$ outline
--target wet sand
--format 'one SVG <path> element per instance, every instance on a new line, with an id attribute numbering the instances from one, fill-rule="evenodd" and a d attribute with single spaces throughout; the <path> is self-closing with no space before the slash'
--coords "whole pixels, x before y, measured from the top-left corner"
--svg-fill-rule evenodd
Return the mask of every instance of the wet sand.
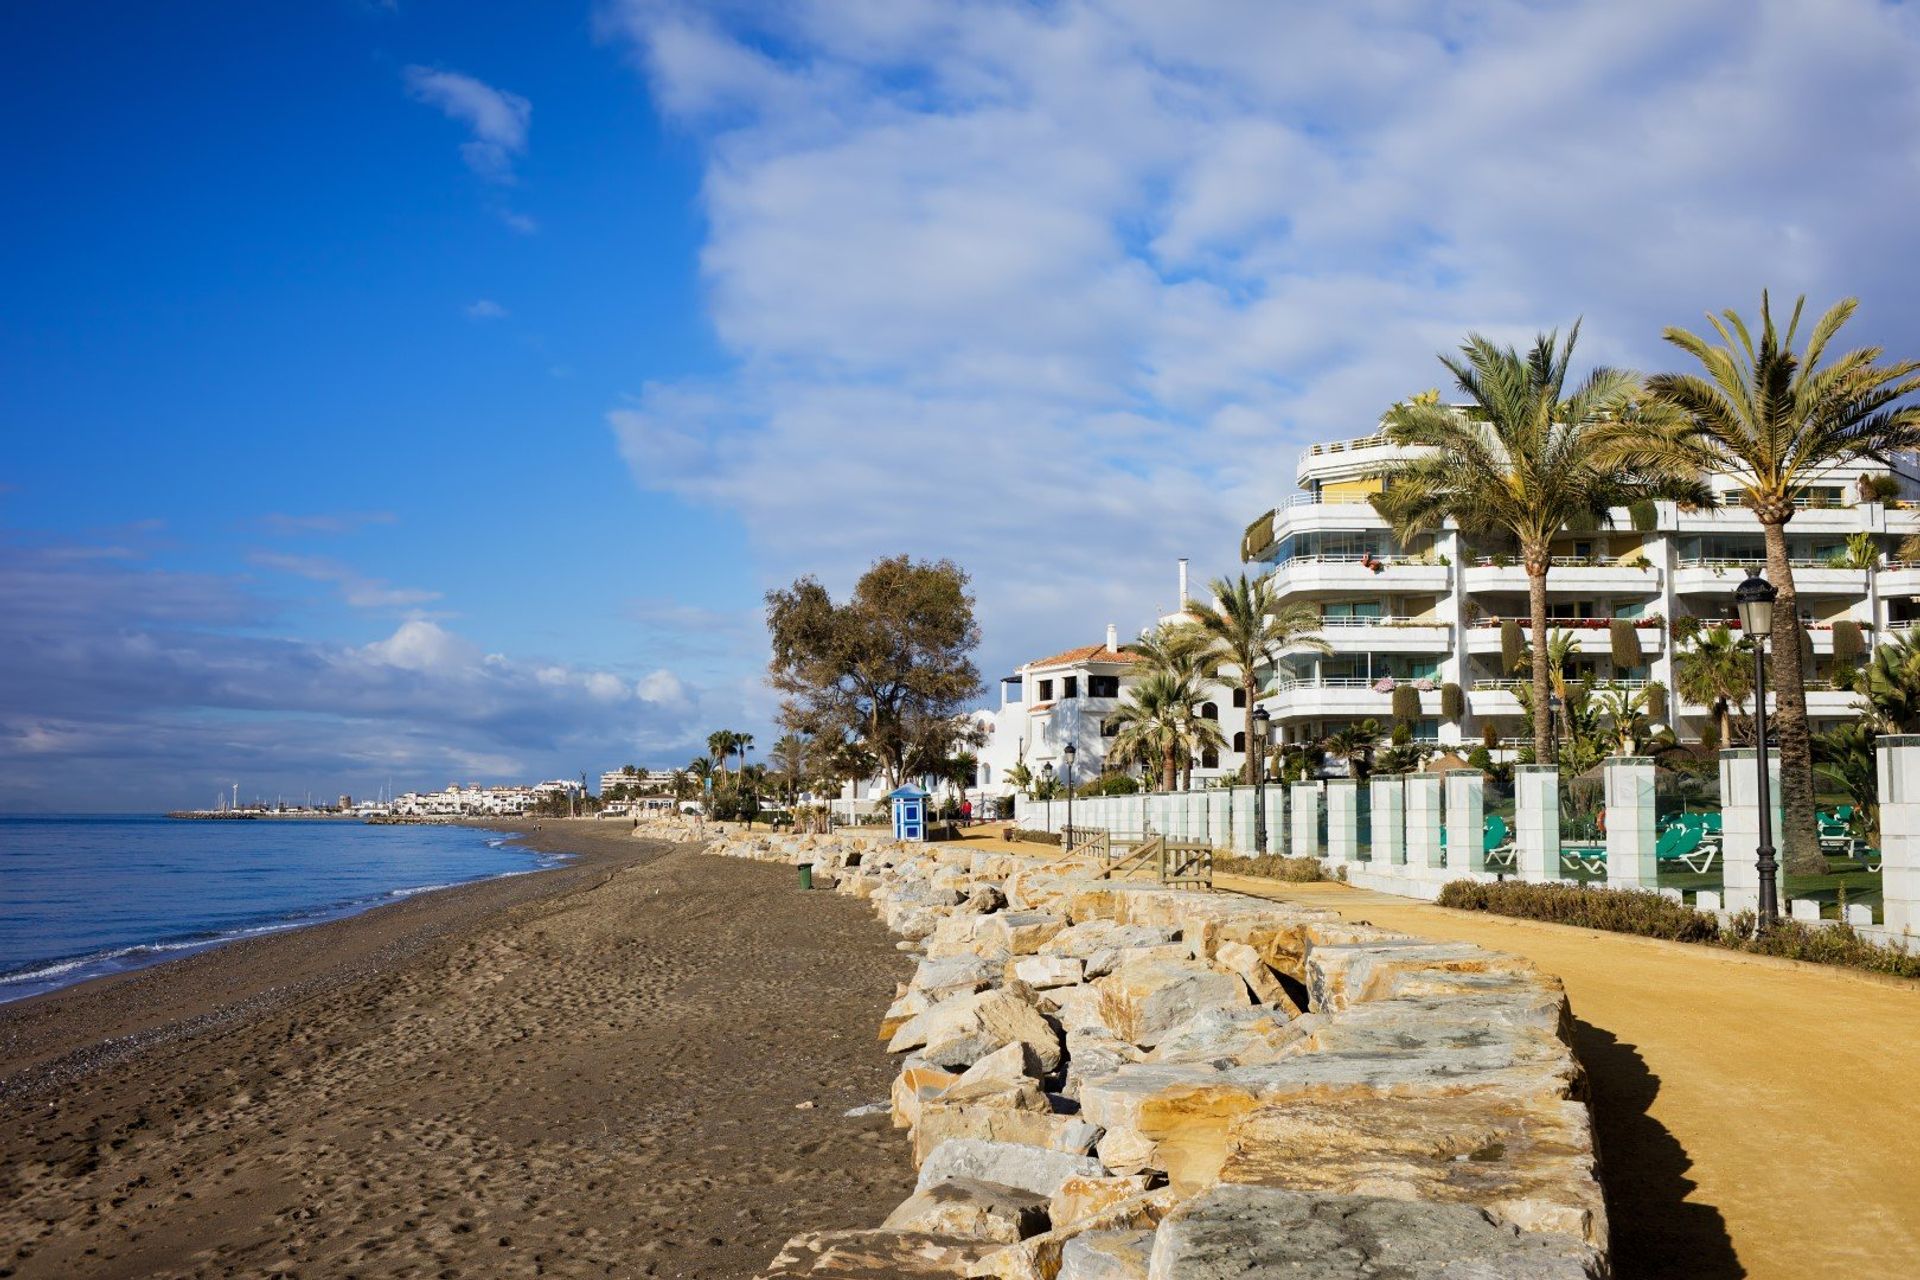
<path id="1" fill-rule="evenodd" d="M 829 893 L 801 894 L 788 869 L 702 855 L 584 823 L 548 822 L 528 843 L 582 855 L 564 868 L 413 897 L 345 921 L 242 943 L 0 1008 L 0 1277 L 251 1276 L 752 1276 L 797 1230 L 868 1224 L 911 1190 L 912 1170 L 885 1117 L 845 1118 L 847 1108 L 884 1099 L 893 1068 L 874 1035 L 882 1012 L 911 966 L 864 904 Z"/>

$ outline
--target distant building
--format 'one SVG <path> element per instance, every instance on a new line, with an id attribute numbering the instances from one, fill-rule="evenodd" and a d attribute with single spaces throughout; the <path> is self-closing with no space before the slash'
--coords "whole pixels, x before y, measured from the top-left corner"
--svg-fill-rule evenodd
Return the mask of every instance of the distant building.
<path id="1" fill-rule="evenodd" d="M 638 788 L 647 791 L 661 791 L 670 787 L 673 771 L 636 769 L 633 773 L 627 773 L 624 768 L 606 771 L 600 775 L 599 794 L 604 798 L 616 787 Z"/>

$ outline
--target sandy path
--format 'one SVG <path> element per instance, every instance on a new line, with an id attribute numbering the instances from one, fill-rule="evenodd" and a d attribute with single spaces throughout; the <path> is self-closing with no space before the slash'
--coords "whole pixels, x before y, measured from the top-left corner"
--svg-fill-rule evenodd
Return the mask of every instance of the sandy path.
<path id="1" fill-rule="evenodd" d="M 911 1189 L 903 1143 L 879 1119 L 844 1119 L 847 1107 L 884 1098 L 892 1068 L 873 1034 L 905 962 L 864 904 L 823 892 L 802 897 L 786 870 L 625 840 L 555 880 L 556 888 L 450 928 L 462 891 L 433 896 L 454 905 L 418 909 L 419 929 L 356 950 L 355 930 L 393 929 L 380 912 L 332 926 L 345 953 L 362 956 L 336 975 L 305 975 L 289 995 L 236 993 L 242 1014 L 202 1014 L 189 1033 L 159 1035 L 137 1051 L 57 1066 L 62 994 L 0 1017 L 0 1048 L 25 1020 L 0 1099 L 0 1275 L 60 1277 L 211 1276 L 748 1276 L 796 1229 L 865 1224 Z M 67 1003 L 110 1025 L 112 995 L 78 989 Z M 290 944 L 313 964 L 329 947 L 320 929 Z M 221 973 L 235 968 L 217 952 L 196 961 Z M 165 966 L 144 981 L 165 987 Z"/>
<path id="2" fill-rule="evenodd" d="M 1882 982 L 1812 966 L 1606 933 L 1467 913 L 1333 884 L 1288 884 L 1222 875 L 1218 887 L 1336 908 L 1345 916 L 1430 937 L 1467 941 L 1524 955 L 1564 980 L 1576 1019 L 1576 1048 L 1591 1075 L 1619 1277 L 1753 1278 L 1757 1280 L 1911 1280 L 1920 1268 L 1920 983 Z"/>

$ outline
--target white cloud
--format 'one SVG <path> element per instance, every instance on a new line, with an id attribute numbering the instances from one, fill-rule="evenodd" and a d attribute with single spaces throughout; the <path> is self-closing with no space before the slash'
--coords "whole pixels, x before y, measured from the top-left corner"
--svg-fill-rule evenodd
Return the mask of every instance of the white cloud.
<path id="1" fill-rule="evenodd" d="M 494 87 L 463 73 L 416 65 L 405 67 L 402 77 L 410 95 L 468 128 L 472 138 L 461 146 L 461 155 L 471 171 L 491 181 L 512 183 L 514 159 L 526 151 L 532 104 L 524 97 Z"/>
<path id="2" fill-rule="evenodd" d="M 443 675 L 476 669 L 480 651 L 428 619 L 411 619 L 402 623 L 391 637 L 367 645 L 357 652 L 370 662 L 407 671 Z"/>
<path id="3" fill-rule="evenodd" d="M 368 577 L 336 561 L 322 557 L 260 552 L 249 557 L 251 563 L 311 580 L 334 585 L 345 602 L 355 608 L 374 609 L 403 609 L 414 608 L 440 599 L 442 593 L 414 588 L 396 587 L 382 580 Z"/>
<path id="4" fill-rule="evenodd" d="M 496 320 L 506 318 L 510 313 L 504 306 L 490 299 L 483 298 L 470 303 L 463 310 L 468 319 L 481 320 Z"/>
<path id="5" fill-rule="evenodd" d="M 991 666 L 1097 635 L 1109 617 L 1129 631 L 1170 600 L 1172 558 L 1191 554 L 1202 573 L 1229 570 L 1243 524 L 1294 489 L 1293 460 L 1303 442 L 1368 432 L 1384 405 L 1440 381 L 1435 355 L 1474 328 L 1510 340 L 1584 316 L 1587 357 L 1654 368 L 1669 360 L 1657 333 L 1713 307 L 1756 305 L 1760 288 L 1865 299 L 1856 339 L 1920 349 L 1905 213 L 1920 199 L 1920 83 L 1906 72 L 1920 52 L 1920 19 L 1873 1 L 1709 0 L 1684 6 L 1467 0 L 1442 6 L 1106 0 L 1043 7 L 1003 0 L 958 6 L 927 0 L 758 8 L 640 0 L 608 7 L 602 25 L 628 42 L 661 110 L 702 148 L 708 236 L 700 258 L 712 324 L 736 363 L 723 377 L 649 383 L 608 416 L 639 483 L 739 513 L 769 580 L 813 570 L 842 585 L 870 558 L 900 550 L 956 556 L 976 574 Z"/>

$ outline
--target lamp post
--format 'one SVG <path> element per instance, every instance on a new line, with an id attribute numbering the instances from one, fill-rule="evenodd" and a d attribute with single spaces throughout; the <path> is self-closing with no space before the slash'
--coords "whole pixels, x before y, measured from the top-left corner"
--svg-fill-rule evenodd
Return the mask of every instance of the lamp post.
<path id="1" fill-rule="evenodd" d="M 1253 752 L 1251 767 L 1254 795 L 1254 839 L 1256 854 L 1264 856 L 1267 852 L 1268 838 L 1264 797 L 1266 756 L 1271 715 L 1264 706 L 1257 706 L 1253 712 L 1254 740 L 1248 746 Z"/>
<path id="2" fill-rule="evenodd" d="M 1563 704 L 1558 694 L 1548 693 L 1547 708 L 1549 720 L 1549 736 L 1550 760 L 1544 763 L 1558 765 L 1557 747 L 1557 735 L 1560 711 Z"/>
<path id="3" fill-rule="evenodd" d="M 1755 731 L 1757 766 L 1758 834 L 1756 854 L 1759 879 L 1759 926 L 1763 931 L 1774 923 L 1778 914 L 1775 849 L 1773 845 L 1768 747 L 1767 742 L 1765 640 L 1771 633 L 1773 609 L 1778 590 L 1757 573 L 1751 573 L 1734 591 L 1734 601 L 1743 631 L 1752 640 L 1755 656 Z"/>
<path id="4" fill-rule="evenodd" d="M 1067 826 L 1068 835 L 1065 843 L 1065 852 L 1072 853 L 1073 801 L 1073 787 L 1072 772 L 1077 750 L 1073 742 L 1068 742 L 1063 749 L 1063 756 L 1065 763 L 1065 783 L 1067 791 Z"/>
<path id="5" fill-rule="evenodd" d="M 1051 805 L 1053 793 L 1053 786 L 1056 776 L 1053 764 L 1049 762 L 1042 767 L 1041 775 L 1044 782 L 1047 796 L 1047 821 L 1051 823 Z"/>

